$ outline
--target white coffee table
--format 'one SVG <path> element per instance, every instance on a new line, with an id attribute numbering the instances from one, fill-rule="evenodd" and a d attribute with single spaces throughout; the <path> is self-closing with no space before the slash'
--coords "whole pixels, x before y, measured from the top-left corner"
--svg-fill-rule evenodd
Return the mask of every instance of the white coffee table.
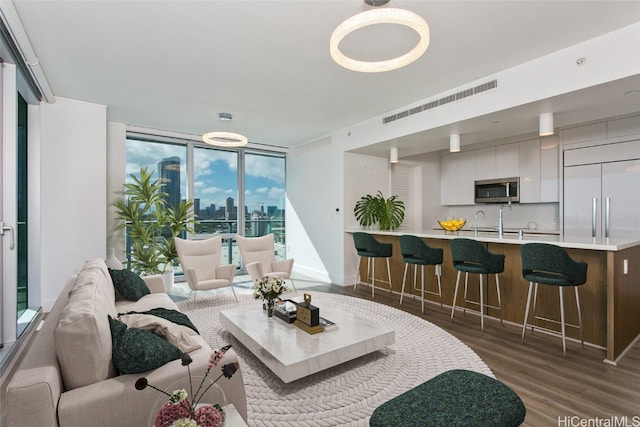
<path id="1" fill-rule="evenodd" d="M 301 378 L 381 349 L 395 342 L 395 333 L 393 329 L 383 324 L 377 323 L 351 313 L 329 307 L 320 306 L 320 315 L 338 324 L 340 329 L 311 335 L 292 324 L 288 324 L 277 317 L 268 320 L 260 302 L 256 304 L 220 311 L 220 324 L 232 334 L 275 374 L 284 382 L 288 383 Z"/>

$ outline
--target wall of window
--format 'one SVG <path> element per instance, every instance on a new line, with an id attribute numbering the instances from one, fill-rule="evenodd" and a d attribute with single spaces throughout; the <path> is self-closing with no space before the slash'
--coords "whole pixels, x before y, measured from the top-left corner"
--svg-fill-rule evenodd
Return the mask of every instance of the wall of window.
<path id="1" fill-rule="evenodd" d="M 169 201 L 192 200 L 197 222 L 194 235 L 188 237 L 192 239 L 203 239 L 216 235 L 223 235 L 223 263 L 232 263 L 242 268 L 240 255 L 235 242 L 235 234 L 253 237 L 262 236 L 271 233 L 275 235 L 277 259 L 286 258 L 285 213 L 285 175 L 286 161 L 284 153 L 259 150 L 252 148 L 228 149 L 216 148 L 191 140 L 182 140 L 178 138 L 154 137 L 129 132 L 126 141 L 126 173 L 128 182 L 131 174 L 138 175 L 141 167 L 147 167 L 149 171 L 155 171 L 155 177 L 164 178 L 166 191 Z"/>

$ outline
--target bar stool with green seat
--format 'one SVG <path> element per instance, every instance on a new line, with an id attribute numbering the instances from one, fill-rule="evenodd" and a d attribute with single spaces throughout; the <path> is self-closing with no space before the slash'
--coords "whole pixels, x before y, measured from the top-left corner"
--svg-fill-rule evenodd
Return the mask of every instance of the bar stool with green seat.
<path id="1" fill-rule="evenodd" d="M 500 319 L 502 324 L 502 312 L 499 279 L 498 274 L 504 271 L 504 262 L 505 256 L 502 254 L 493 254 L 480 242 L 472 239 L 460 238 L 456 238 L 451 241 L 451 251 L 454 268 L 458 271 L 457 276 L 452 307 L 451 318 L 453 321 L 456 305 L 456 300 L 458 291 L 461 271 L 465 273 L 465 282 L 464 303 L 472 303 L 480 306 L 481 326 L 482 331 L 484 331 L 484 307 L 495 308 L 500 310 Z M 498 307 L 488 305 L 484 303 L 483 286 L 483 275 L 487 274 L 487 282 L 489 281 L 488 274 L 495 274 L 498 305 Z M 480 275 L 480 302 L 466 300 L 467 292 L 468 277 L 469 273 Z"/>
<path id="2" fill-rule="evenodd" d="M 354 286 L 354 291 L 359 280 L 360 270 L 360 261 L 362 257 L 367 257 L 367 279 L 371 277 L 372 297 L 374 297 L 375 283 L 375 258 L 386 258 L 388 280 L 390 293 L 392 290 L 389 259 L 392 255 L 393 247 L 391 243 L 383 243 L 376 240 L 371 234 L 364 232 L 353 232 L 354 243 L 358 256 L 358 264 Z M 371 276 L 368 274 L 371 269 Z M 385 281 L 378 279 L 380 281 L 385 282 Z"/>
<path id="3" fill-rule="evenodd" d="M 538 243 L 526 243 L 521 249 L 523 277 L 530 282 L 528 294 L 522 333 L 522 343 L 524 343 L 526 328 L 528 321 L 533 285 L 535 284 L 532 331 L 537 318 L 551 322 L 561 324 L 561 330 L 564 356 L 566 357 L 565 326 L 575 327 L 579 329 L 581 343 L 584 348 L 582 324 L 578 287 L 586 282 L 588 264 L 584 262 L 577 262 L 570 257 L 564 248 L 552 244 Z M 556 320 L 537 317 L 535 313 L 536 307 L 538 284 L 558 287 L 560 302 L 560 323 Z M 575 291 L 578 319 L 578 325 L 565 324 L 563 293 L 564 287 L 573 287 Z"/>
<path id="4" fill-rule="evenodd" d="M 410 263 L 414 265 L 414 289 L 416 289 L 417 273 L 417 266 L 421 265 L 421 286 L 422 312 L 424 312 L 424 296 L 425 292 L 430 294 L 439 296 L 440 304 L 442 308 L 441 271 L 441 265 L 443 261 L 443 249 L 439 248 L 432 248 L 426 244 L 423 240 L 416 236 L 410 235 L 400 235 L 399 240 L 401 251 L 405 265 L 402 288 L 400 299 L 400 304 L 402 304 L 408 267 Z M 438 286 L 438 292 L 424 290 L 424 269 L 425 265 L 434 265 Z"/>

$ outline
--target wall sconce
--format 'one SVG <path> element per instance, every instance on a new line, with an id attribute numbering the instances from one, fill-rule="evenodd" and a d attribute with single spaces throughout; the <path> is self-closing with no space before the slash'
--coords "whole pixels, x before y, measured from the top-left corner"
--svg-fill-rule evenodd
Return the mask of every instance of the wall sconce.
<path id="1" fill-rule="evenodd" d="M 459 152 L 460 150 L 460 135 L 458 134 L 451 134 L 450 137 L 450 152 Z"/>
<path id="2" fill-rule="evenodd" d="M 554 134 L 554 120 L 553 113 L 539 113 L 539 136 L 548 136 Z"/>
<path id="3" fill-rule="evenodd" d="M 390 152 L 390 163 L 398 163 L 398 148 L 396 147 L 391 147 Z"/>

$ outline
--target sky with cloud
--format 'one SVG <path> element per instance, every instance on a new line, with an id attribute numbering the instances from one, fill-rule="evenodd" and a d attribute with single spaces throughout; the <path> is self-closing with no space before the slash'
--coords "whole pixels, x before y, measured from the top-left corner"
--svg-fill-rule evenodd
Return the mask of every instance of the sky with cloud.
<path id="1" fill-rule="evenodd" d="M 238 206 L 238 153 L 197 147 L 194 151 L 194 197 L 200 199 L 201 210 L 214 203 L 217 207 L 226 206 L 226 199 L 231 196 Z M 284 210 L 285 190 L 285 163 L 284 158 L 251 153 L 246 153 L 245 158 L 245 204 L 250 212 L 264 206 L 265 212 L 268 206 L 275 206 Z M 160 143 L 153 143 L 128 139 L 127 144 L 127 156 L 126 175 L 138 174 L 141 167 L 146 167 L 157 172 L 159 162 L 169 157 L 178 156 L 181 161 L 181 195 L 183 199 L 187 193 L 186 146 Z"/>

